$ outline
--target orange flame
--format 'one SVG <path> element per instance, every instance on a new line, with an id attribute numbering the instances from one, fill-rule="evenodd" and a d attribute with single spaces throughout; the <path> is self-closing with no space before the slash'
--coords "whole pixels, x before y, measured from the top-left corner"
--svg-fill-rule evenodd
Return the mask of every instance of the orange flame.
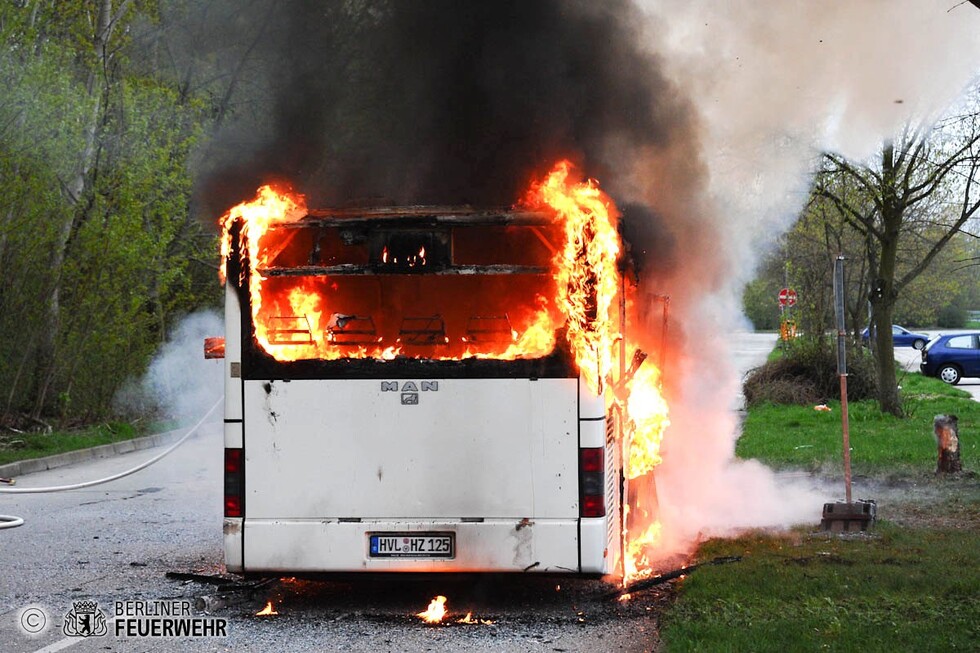
<path id="1" fill-rule="evenodd" d="M 294 221 L 302 217 L 306 211 L 304 196 L 276 190 L 267 184 L 258 189 L 256 196 L 253 200 L 241 203 L 232 208 L 222 216 L 221 267 L 219 273 L 222 284 L 226 278 L 226 261 L 232 249 L 231 236 L 231 229 L 235 222 L 241 220 L 242 224 L 241 240 L 243 244 L 247 244 L 247 249 L 243 248 L 242 257 L 248 256 L 252 264 L 252 277 L 250 283 L 261 277 L 257 271 L 266 261 L 266 257 L 260 246 L 262 237 L 273 224 Z"/>
<path id="2" fill-rule="evenodd" d="M 566 317 L 568 340 L 583 377 L 594 392 L 602 393 L 605 380 L 610 377 L 622 328 L 614 323 L 613 310 L 622 281 L 616 263 L 621 247 L 616 225 L 619 215 L 612 201 L 592 180 L 577 184 L 569 184 L 571 165 L 566 161 L 560 161 L 542 183 L 533 186 L 526 201 L 533 206 L 544 204 L 551 207 L 564 221 L 566 240 L 564 249 L 556 255 L 555 265 L 560 304 Z M 622 398 L 626 418 L 622 427 L 629 454 L 625 472 L 631 480 L 649 474 L 661 462 L 660 447 L 664 431 L 669 424 L 667 405 L 660 391 L 660 372 L 648 359 L 627 383 Z M 624 581 L 632 580 L 651 571 L 649 553 L 660 541 L 660 522 L 652 521 L 638 536 L 625 532 Z"/>
<path id="3" fill-rule="evenodd" d="M 463 624 L 471 624 L 492 625 L 495 623 L 493 620 L 477 618 L 473 618 L 471 612 L 467 612 L 466 616 L 457 620 L 456 623 Z"/>
<path id="4" fill-rule="evenodd" d="M 636 536 L 628 537 L 626 557 L 625 582 L 629 582 L 649 576 L 652 572 L 651 563 L 648 552 L 656 547 L 660 542 L 662 528 L 659 521 L 654 521 L 641 533 Z"/>
<path id="5" fill-rule="evenodd" d="M 568 184 L 571 163 L 563 160 L 559 162 L 545 180 L 532 186 L 526 201 L 532 206 L 547 206 L 554 210 L 564 224 L 566 240 L 563 249 L 557 253 L 554 264 L 559 296 L 558 302 L 567 319 L 567 337 L 581 372 L 594 393 L 602 393 L 603 382 L 612 368 L 613 344 L 620 335 L 613 323 L 610 311 L 616 297 L 620 276 L 617 267 L 620 245 L 616 224 L 618 213 L 612 201 L 592 180 L 578 184 Z"/>
<path id="6" fill-rule="evenodd" d="M 626 412 L 628 419 L 626 426 L 629 448 L 629 459 L 627 469 L 627 478 L 634 479 L 650 472 L 661 463 L 660 448 L 664 431 L 669 424 L 667 405 L 659 389 L 659 370 L 650 363 L 645 363 L 627 384 Z"/>
<path id="7" fill-rule="evenodd" d="M 238 281 L 248 287 L 255 340 L 264 351 L 280 362 L 307 359 L 371 358 L 389 360 L 406 354 L 402 342 L 384 342 L 379 336 L 375 345 L 364 344 L 340 346 L 328 331 L 329 317 L 336 308 L 331 307 L 329 294 L 337 288 L 335 283 L 327 286 L 315 277 L 293 277 L 286 281 L 280 278 L 274 283 L 261 273 L 288 245 L 293 233 L 269 235 L 274 227 L 299 220 L 307 214 L 304 197 L 263 185 L 253 200 L 236 205 L 222 216 L 221 267 L 219 275 L 223 283 L 226 279 L 226 262 L 232 250 L 232 229 L 237 222 L 242 224 L 239 241 L 244 277 Z M 426 357 L 435 360 L 470 358 L 491 358 L 505 360 L 542 357 L 551 353 L 555 345 L 555 333 L 561 325 L 561 314 L 544 296 L 538 295 L 529 313 L 520 317 L 517 326 L 508 328 L 509 342 L 495 345 L 469 343 L 465 337 L 458 340 L 464 345 L 461 355 L 446 355 L 429 351 Z M 429 252 L 422 246 L 402 263 L 408 267 L 427 266 Z M 386 246 L 381 253 L 382 263 L 399 263 Z M 446 336 L 440 339 L 448 344 L 451 340 Z"/>
<path id="8" fill-rule="evenodd" d="M 446 603 L 447 600 L 445 596 L 440 595 L 432 599 L 425 611 L 416 614 L 425 622 L 431 624 L 440 623 L 447 614 Z"/>
<path id="9" fill-rule="evenodd" d="M 261 610 L 256 613 L 256 616 L 261 616 L 278 615 L 279 613 L 274 609 L 272 601 L 268 601 L 265 607 Z"/>

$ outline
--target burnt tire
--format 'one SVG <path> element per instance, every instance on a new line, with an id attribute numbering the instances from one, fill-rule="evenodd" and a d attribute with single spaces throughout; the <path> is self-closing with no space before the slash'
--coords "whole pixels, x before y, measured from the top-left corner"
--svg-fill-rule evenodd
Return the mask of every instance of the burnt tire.
<path id="1" fill-rule="evenodd" d="M 913 348 L 917 350 L 921 350 L 924 349 L 925 345 L 927 344 L 925 340 L 920 339 L 916 339 L 912 344 Z"/>
<path id="2" fill-rule="evenodd" d="M 958 367 L 954 365 L 945 365 L 938 370 L 937 377 L 944 382 L 951 385 L 955 385 L 958 384 L 961 378 L 961 373 Z"/>

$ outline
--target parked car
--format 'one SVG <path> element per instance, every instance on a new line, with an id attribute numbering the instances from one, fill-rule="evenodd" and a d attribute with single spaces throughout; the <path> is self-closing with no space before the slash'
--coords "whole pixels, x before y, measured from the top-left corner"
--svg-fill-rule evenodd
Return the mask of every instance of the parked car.
<path id="1" fill-rule="evenodd" d="M 921 353 L 920 371 L 925 375 L 937 377 L 946 383 L 955 385 L 964 377 L 980 377 L 980 332 L 970 332 L 945 335 L 939 335 L 928 343 Z"/>
<path id="2" fill-rule="evenodd" d="M 892 331 L 893 343 L 895 347 L 911 347 L 922 350 L 929 341 L 928 334 L 912 332 L 902 326 L 896 325 L 892 325 Z M 861 333 L 862 342 L 867 345 L 870 339 L 869 328 L 864 328 Z"/>

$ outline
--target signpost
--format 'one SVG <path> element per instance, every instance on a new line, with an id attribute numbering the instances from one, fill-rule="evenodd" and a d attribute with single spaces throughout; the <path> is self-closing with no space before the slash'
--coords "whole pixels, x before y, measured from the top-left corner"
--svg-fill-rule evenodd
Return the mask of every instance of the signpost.
<path id="1" fill-rule="evenodd" d="M 851 473 L 849 423 L 849 414 L 847 396 L 846 332 L 845 318 L 844 255 L 839 255 L 835 261 L 834 276 L 834 292 L 837 333 L 838 372 L 840 383 L 841 417 L 842 421 L 843 449 L 846 501 L 849 505 L 852 501 L 851 486 Z"/>
<path id="2" fill-rule="evenodd" d="M 798 296 L 796 291 L 791 288 L 782 288 L 777 296 L 781 307 L 793 307 L 797 302 Z"/>
<path id="3" fill-rule="evenodd" d="M 828 503 L 824 505 L 821 525 L 824 529 L 839 532 L 866 530 L 872 526 L 876 519 L 876 505 L 874 500 L 852 501 L 849 414 L 847 398 L 846 334 L 845 313 L 844 256 L 840 255 L 836 260 L 834 270 L 834 300 L 837 334 L 837 366 L 840 384 L 842 435 L 845 490 L 845 502 Z"/>

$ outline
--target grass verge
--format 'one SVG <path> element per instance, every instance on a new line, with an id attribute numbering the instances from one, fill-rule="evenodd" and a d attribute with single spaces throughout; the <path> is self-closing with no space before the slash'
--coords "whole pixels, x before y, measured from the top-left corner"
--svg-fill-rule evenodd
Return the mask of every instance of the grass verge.
<path id="1" fill-rule="evenodd" d="M 889 651 L 976 650 L 980 629 L 980 485 L 972 471 L 948 478 L 934 476 L 936 448 L 932 435 L 932 419 L 937 413 L 958 414 L 964 468 L 976 469 L 980 406 L 961 391 L 917 373 L 902 378 L 903 398 L 909 417 L 901 419 L 879 412 L 874 401 L 856 402 L 850 405 L 852 458 L 855 475 L 865 475 L 878 484 L 879 524 L 869 533 L 834 536 L 818 531 L 816 524 L 786 532 L 750 532 L 733 539 L 713 539 L 702 544 L 696 556 L 699 561 L 722 556 L 742 556 L 740 564 L 702 567 L 681 582 L 676 603 L 661 619 L 660 635 L 667 651 Z M 737 449 L 739 457 L 759 459 L 773 467 L 841 471 L 841 436 L 840 405 L 834 402 L 830 412 L 815 411 L 812 407 L 764 405 L 750 408 Z"/>
<path id="2" fill-rule="evenodd" d="M 0 435 L 0 464 L 43 457 L 131 439 L 144 434 L 131 424 L 125 423 L 109 423 L 79 430 L 47 433 L 13 433 Z"/>
<path id="3" fill-rule="evenodd" d="M 891 651 L 974 650 L 980 630 L 980 567 L 977 562 L 976 529 L 909 529 L 881 522 L 871 534 L 841 537 L 797 532 L 784 536 L 752 532 L 736 539 L 706 541 L 699 550 L 699 559 L 733 555 L 744 556 L 739 564 L 702 568 L 684 580 L 678 601 L 661 623 L 661 636 L 669 651 Z"/>
<path id="4" fill-rule="evenodd" d="M 980 433 L 980 402 L 973 401 L 968 394 L 934 379 L 916 373 L 906 375 L 902 382 L 903 403 L 908 417 L 898 418 L 880 411 L 874 400 L 849 403 L 849 418 L 852 467 L 855 474 L 872 474 L 884 472 L 914 472 L 935 465 L 936 447 L 933 437 L 932 419 L 938 414 L 953 414 L 959 417 L 963 460 L 976 460 L 978 451 L 977 438 L 970 435 Z M 840 467 L 842 444 L 840 402 L 829 402 L 830 412 L 816 411 L 813 406 L 763 405 L 751 408 L 743 425 L 743 434 L 737 445 L 736 454 L 742 458 L 756 458 L 776 468 L 801 468 L 817 472 L 829 466 Z"/>

